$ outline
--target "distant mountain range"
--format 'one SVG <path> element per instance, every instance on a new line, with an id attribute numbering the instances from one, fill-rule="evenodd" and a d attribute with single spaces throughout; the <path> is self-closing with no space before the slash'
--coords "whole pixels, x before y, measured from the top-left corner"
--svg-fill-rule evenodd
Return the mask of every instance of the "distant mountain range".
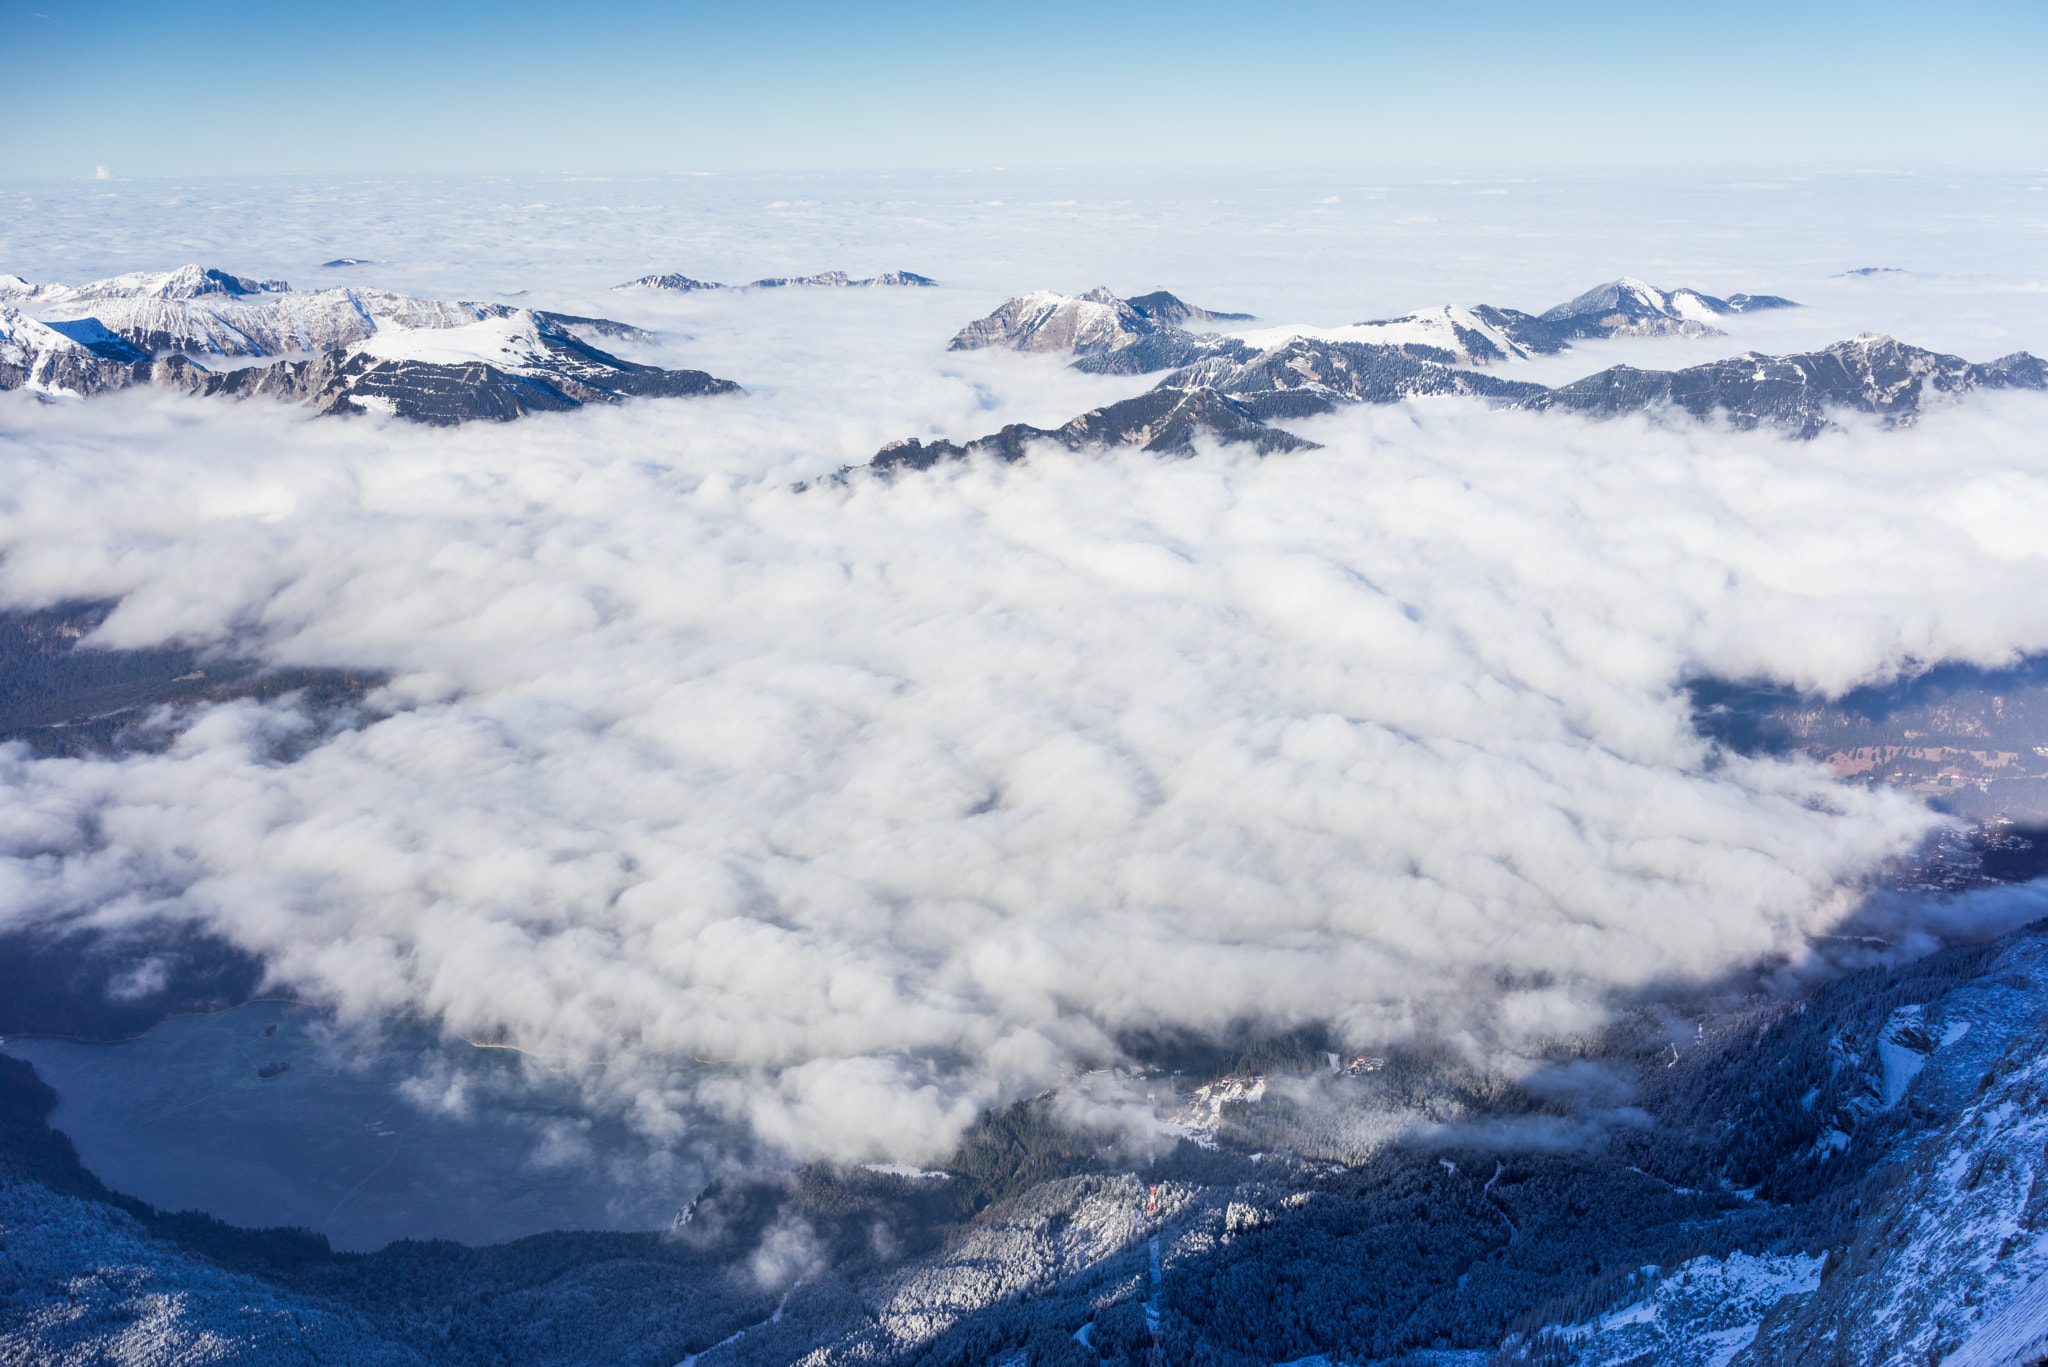
<path id="1" fill-rule="evenodd" d="M 1560 410 L 1601 417 L 1664 410 L 1811 437 L 1828 426 L 1836 409 L 1871 414 L 1892 425 L 1911 422 L 1927 402 L 1983 389 L 2048 389 L 2048 365 L 2024 352 L 1977 364 L 1869 333 L 1810 354 L 1740 356 L 1671 372 L 1617 366 L 1555 389 L 1486 373 L 1492 364 L 1561 354 L 1584 337 L 1721 335 L 1705 320 L 1797 305 L 1775 296 L 1668 291 L 1623 278 L 1537 315 L 1490 306 L 1442 308 L 1320 331 L 1193 332 L 1184 324 L 1250 322 L 1248 315 L 1202 309 L 1164 290 L 1126 300 L 1103 288 L 1072 296 L 1043 291 L 1016 297 L 958 332 L 948 349 L 1068 353 L 1079 370 L 1106 375 L 1164 374 L 1150 393 L 1102 406 L 1052 429 L 1016 425 L 962 442 L 922 439 L 890 444 L 871 463 L 885 471 L 984 454 L 1014 461 L 1034 442 L 1184 454 L 1201 438 L 1275 454 L 1314 444 L 1269 426 L 1355 404 L 1454 395 L 1536 411 Z M 499 420 L 634 397 L 729 394 L 740 386 L 700 371 L 640 366 L 597 348 L 593 338 L 645 339 L 650 335 L 624 322 L 483 302 L 435 300 L 368 288 L 296 291 L 288 283 L 193 265 L 63 287 L 0 275 L 0 388 L 82 398 L 143 384 L 220 397 L 269 396 L 335 414 L 374 411 L 429 423 Z M 901 271 L 858 281 L 836 273 L 762 280 L 749 287 L 930 286 L 930 279 Z M 670 290 L 727 288 L 672 275 L 633 282 L 634 287 Z M 270 365 L 218 366 L 211 360 L 267 359 Z"/>
<path id="2" fill-rule="evenodd" d="M 836 271 L 797 277 L 774 277 L 759 279 L 741 287 L 700 280 L 677 273 L 649 275 L 612 287 L 617 290 L 640 289 L 681 292 L 733 289 L 752 289 L 800 286 L 836 288 L 841 287 L 933 287 L 937 281 L 912 272 L 898 270 L 863 279 L 852 279 L 846 272 Z"/>
<path id="3" fill-rule="evenodd" d="M 1264 332 L 1238 336 L 1185 332 L 1179 325 L 1188 321 L 1250 321 L 1246 315 L 1214 313 L 1186 305 L 1166 291 L 1126 300 L 1101 287 L 1072 297 L 1045 290 L 1013 297 L 988 316 L 964 327 L 948 346 L 955 351 L 992 347 L 1031 352 L 1072 351 L 1079 370 L 1104 374 L 1141 374 L 1178 368 L 1217 356 L 1244 362 L 1280 340 L 1299 335 L 1317 340 L 1403 347 L 1416 359 L 1467 366 L 1566 352 L 1574 339 L 1625 336 L 1720 336 L 1709 320 L 1743 313 L 1799 306 L 1778 296 L 1738 294 L 1722 299 L 1689 288 L 1665 291 L 1627 277 L 1597 287 L 1540 315 L 1500 307 L 1448 305 L 1407 315 L 1332 328 Z"/>
<path id="4" fill-rule="evenodd" d="M 131 274 L 76 287 L 29 285 L 15 276 L 0 277 L 0 308 L 14 307 L 60 329 L 65 321 L 92 321 L 151 356 L 171 352 L 228 357 L 273 357 L 322 352 L 360 342 L 389 324 L 408 329 L 462 327 L 482 320 L 507 318 L 522 310 L 507 304 L 427 299 L 367 287 L 295 292 L 285 281 L 254 281 L 193 265 L 167 272 Z M 640 330 L 612 320 L 543 313 L 544 322 L 601 336 L 631 338 L 648 336 Z"/>
<path id="5" fill-rule="evenodd" d="M 157 385 L 199 395 L 272 398 L 309 404 L 321 413 L 384 412 L 434 425 L 512 417 L 634 397 L 737 393 L 738 385 L 695 370 L 670 371 L 620 360 L 588 343 L 587 336 L 643 338 L 649 335 L 618 321 L 520 309 L 503 304 L 442 301 L 371 289 L 293 290 L 285 281 L 253 280 L 194 265 L 167 272 L 130 274 L 75 287 L 30 284 L 14 276 L 0 277 L 0 389 L 26 388 L 47 396 L 90 396 L 137 385 Z M 213 369 L 195 357 L 275 358 L 272 365 Z"/>
<path id="6" fill-rule="evenodd" d="M 1225 351 L 1170 373 L 1152 393 L 1184 396 L 1209 388 L 1229 402 L 1221 405 L 1178 400 L 1181 419 L 1169 444 L 1160 445 L 1148 422 L 1153 409 L 1134 400 L 1101 408 L 1052 431 L 1016 426 L 960 446 L 947 441 L 891 443 L 870 462 L 881 471 L 985 454 L 1008 460 L 1021 459 L 1025 443 L 1045 438 L 1075 449 L 1077 432 L 1101 448 L 1135 445 L 1164 453 L 1186 453 L 1202 435 L 1224 444 L 1249 444 L 1261 452 L 1301 448 L 1271 441 L 1266 423 L 1321 414 L 1346 405 L 1456 395 L 1534 411 L 1559 410 L 1599 417 L 1666 410 L 1704 421 L 1721 414 L 1738 430 L 1769 426 L 1804 439 L 1820 434 L 1838 409 L 1875 415 L 1892 426 L 1911 424 L 1931 398 L 1952 398 L 1977 389 L 2048 389 L 2048 364 L 2024 351 L 1982 365 L 1908 345 L 1879 334 L 1866 334 L 1819 351 L 1774 357 L 1754 353 L 1668 373 L 1618 366 L 1557 389 L 1503 378 L 1416 355 L 1427 348 L 1292 337 L 1246 359 Z"/>

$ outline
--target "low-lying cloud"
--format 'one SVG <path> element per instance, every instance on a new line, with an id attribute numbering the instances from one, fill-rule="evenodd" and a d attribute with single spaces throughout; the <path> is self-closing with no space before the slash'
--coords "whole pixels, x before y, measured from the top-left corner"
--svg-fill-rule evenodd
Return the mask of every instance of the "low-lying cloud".
<path id="1" fill-rule="evenodd" d="M 61 408 L 0 395 L 0 596 L 15 606 L 119 596 L 96 643 L 118 648 L 183 638 L 274 661 L 385 670 L 368 722 L 280 763 L 276 740 L 306 727 L 290 704 L 244 701 L 208 710 L 164 752 L 67 761 L 0 749 L 0 925 L 192 919 L 265 957 L 277 979 L 355 1019 L 416 1012 L 588 1068 L 590 1093 L 655 1141 L 686 1147 L 736 1121 L 786 1155 L 922 1161 L 943 1153 L 982 1107 L 1115 1060 L 1129 1035 L 1325 1023 L 1361 1049 L 1424 1032 L 1494 1048 L 1588 1027 L 1617 995 L 1776 963 L 1792 974 L 1855 912 L 1892 938 L 1991 930 L 2033 914 L 2027 897 L 1868 903 L 1871 878 L 1934 820 L 1907 797 L 1838 786 L 1817 765 L 1718 755 L 1693 732 L 1682 681 L 1701 672 L 1837 690 L 1936 658 L 1995 664 L 2048 645 L 2039 532 L 2048 504 L 2038 396 L 1988 395 L 1896 434 L 1854 425 L 1812 441 L 1424 403 L 1291 424 L 1325 449 L 1270 459 L 1069 456 L 792 489 L 897 437 L 1051 423 L 1145 387 L 1022 356 L 946 356 L 943 341 L 989 300 L 949 288 L 684 302 L 658 360 L 732 376 L 748 398 L 663 402 L 447 432 L 141 394 Z M 892 240 L 886 262 L 944 274 L 948 263 Z M 1260 300 L 1170 281 L 1205 304 L 1264 308 Z M 1058 279 L 983 281 L 991 298 Z"/>

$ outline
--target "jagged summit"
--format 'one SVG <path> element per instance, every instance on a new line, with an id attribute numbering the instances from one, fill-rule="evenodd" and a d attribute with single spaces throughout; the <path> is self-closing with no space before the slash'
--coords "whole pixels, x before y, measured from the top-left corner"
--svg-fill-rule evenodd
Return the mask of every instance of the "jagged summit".
<path id="1" fill-rule="evenodd" d="M 1568 337 L 1650 336 L 1669 335 L 1703 337 L 1723 335 L 1711 320 L 1742 313 L 1799 306 L 1793 301 L 1778 296 L 1738 294 L 1722 299 L 1688 288 L 1666 291 L 1626 276 L 1598 286 L 1541 314 L 1540 319 Z"/>
<path id="2" fill-rule="evenodd" d="M 1770 356 L 1755 352 L 1677 371 L 1652 371 L 1620 365 L 1525 400 L 1521 406 L 1538 410 L 1559 409 L 1606 416 L 1670 406 L 1703 420 L 1721 412 L 1739 430 L 1771 425 L 1806 439 L 1831 425 L 1830 409 L 1844 409 L 1878 416 L 1891 426 L 1911 424 L 1931 396 L 1953 397 L 1977 389 L 2048 389 L 2048 364 L 2023 351 L 1980 365 L 1903 343 L 1885 334 L 1865 333 L 1815 352 Z"/>
<path id="3" fill-rule="evenodd" d="M 761 278 L 742 286 L 729 286 L 721 283 L 701 280 L 677 273 L 658 274 L 641 277 L 612 287 L 617 290 L 648 289 L 676 292 L 734 289 L 752 289 L 800 286 L 835 288 L 898 287 L 932 287 L 937 285 L 935 280 L 910 271 L 892 270 L 865 279 L 853 279 L 845 271 L 834 271 L 805 276 Z"/>

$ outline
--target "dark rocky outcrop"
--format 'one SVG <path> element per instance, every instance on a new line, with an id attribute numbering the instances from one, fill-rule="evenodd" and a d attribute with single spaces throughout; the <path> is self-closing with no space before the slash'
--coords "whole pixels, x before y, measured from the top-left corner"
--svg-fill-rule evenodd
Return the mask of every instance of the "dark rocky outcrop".
<path id="1" fill-rule="evenodd" d="M 1177 327 L 1192 321 L 1238 322 L 1253 321 L 1252 314 L 1214 311 L 1189 304 L 1167 291 L 1161 290 L 1149 294 L 1131 297 L 1126 301 L 1140 314 L 1166 326 Z"/>
<path id="2" fill-rule="evenodd" d="M 1086 373 L 1112 375 L 1139 375 L 1177 369 L 1219 357 L 1234 361 L 1246 361 L 1258 355 L 1258 348 L 1232 337 L 1192 333 L 1175 328 L 1140 336 L 1120 348 L 1082 356 L 1071 368 Z"/>
<path id="3" fill-rule="evenodd" d="M 1088 412 L 1053 430 L 1015 423 L 990 435 L 961 444 L 945 441 L 900 440 L 883 448 L 869 464 L 875 470 L 926 469 L 940 462 L 986 455 L 1008 463 L 1022 459 L 1033 442 L 1050 442 L 1075 450 L 1133 447 L 1158 455 L 1191 454 L 1199 437 L 1230 445 L 1248 445 L 1261 454 L 1314 448 L 1316 444 L 1264 425 L 1241 405 L 1209 388 L 1159 389 Z"/>

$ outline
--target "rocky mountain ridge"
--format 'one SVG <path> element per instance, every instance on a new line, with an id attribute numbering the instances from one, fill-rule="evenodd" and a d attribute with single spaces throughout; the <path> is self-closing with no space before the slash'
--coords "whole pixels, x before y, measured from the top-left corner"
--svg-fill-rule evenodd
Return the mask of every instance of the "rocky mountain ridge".
<path id="1" fill-rule="evenodd" d="M 502 303 L 436 300 L 362 287 L 295 292 L 285 280 L 257 281 L 190 264 L 173 271 L 120 276 L 75 287 L 27 284 L 18 277 L 0 278 L 0 308 L 15 308 L 61 330 L 68 323 L 96 324 L 153 358 L 170 353 L 231 358 L 315 355 L 364 341 L 384 326 L 407 328 L 455 328 L 523 312 L 519 307 Z M 643 340 L 645 332 L 614 320 L 545 313 L 537 314 L 548 325 L 596 336 Z"/>
<path id="2" fill-rule="evenodd" d="M 1331 328 L 1272 329 L 1240 334 L 1189 333 L 1180 325 L 1189 321 L 1251 321 L 1247 315 L 1215 313 L 1188 305 L 1164 291 L 1126 301 L 1101 287 L 1073 297 L 1046 290 L 1010 298 L 988 316 L 965 326 L 949 345 L 950 351 L 992 347 L 1031 352 L 1072 351 L 1076 368 L 1091 373 L 1133 375 L 1178 368 L 1218 356 L 1241 362 L 1290 338 L 1411 348 L 1410 355 L 1446 364 L 1476 365 L 1560 354 L 1582 338 L 1669 335 L 1704 337 L 1724 335 L 1708 319 L 1799 305 L 1778 296 L 1735 294 L 1724 300 L 1689 288 L 1665 291 L 1626 277 L 1598 286 L 1537 316 L 1503 307 L 1446 305 L 1406 315 Z"/>
<path id="3" fill-rule="evenodd" d="M 11 309 L 0 309 L 0 389 L 27 389 L 48 398 L 87 398 L 120 389 L 149 386 L 205 397 L 266 398 L 308 405 L 321 414 L 383 413 L 433 425 L 512 418 L 640 397 L 698 396 L 740 392 L 737 384 L 694 370 L 670 370 L 629 362 L 593 347 L 551 316 L 521 310 L 461 326 L 406 329 L 392 322 L 363 339 L 306 359 L 214 371 L 180 354 L 153 360 L 117 336 L 83 341 Z"/>
<path id="4" fill-rule="evenodd" d="M 1866 333 L 1815 352 L 1772 357 L 1755 352 L 1678 371 L 1647 371 L 1621 365 L 1523 400 L 1522 407 L 1606 416 L 1670 407 L 1704 421 L 1720 414 L 1741 431 L 1768 425 L 1808 439 L 1831 425 L 1834 410 L 1871 414 L 1894 426 L 1911 424 L 1930 400 L 1949 400 L 1978 389 L 2048 389 L 2048 364 L 2024 351 L 1977 364 L 1900 342 L 1884 334 Z"/>
<path id="5" fill-rule="evenodd" d="M 868 464 L 877 471 L 924 470 L 938 463 L 986 456 L 1008 463 L 1023 459 L 1032 443 L 1051 443 L 1075 451 L 1133 447 L 1157 455 L 1191 454 L 1199 437 L 1224 445 L 1245 445 L 1262 454 L 1314 448 L 1316 444 L 1265 425 L 1243 405 L 1207 386 L 1176 388 L 1161 386 L 1134 398 L 1086 412 L 1058 428 L 1046 429 L 1014 423 L 990 435 L 959 444 L 944 440 L 904 439 L 885 446 Z"/>
<path id="6" fill-rule="evenodd" d="M 1185 437 L 1156 448 L 1149 423 L 1152 409 L 1133 400 L 1096 409 L 1057 430 L 1017 425 L 967 443 L 904 441 L 885 447 L 871 463 L 880 468 L 925 468 L 935 461 L 989 454 L 1014 462 L 1032 441 L 1052 438 L 1071 449 L 1133 445 L 1179 454 L 1191 449 L 1192 434 L 1205 432 L 1225 444 L 1250 441 L 1263 455 L 1312 445 L 1280 442 L 1270 423 L 1320 415 L 1350 404 L 1386 404 L 1414 398 L 1457 396 L 1533 411 L 1577 412 L 1592 417 L 1665 412 L 1699 421 L 1723 419 L 1742 431 L 1766 426 L 1803 440 L 1816 437 L 1843 411 L 1876 414 L 1893 427 L 1912 423 L 1928 401 L 1949 400 L 1978 389 L 2048 390 L 2048 363 L 2023 352 L 1978 365 L 1870 333 L 1817 352 L 1770 358 L 1756 353 L 1671 373 L 1616 367 L 1554 390 L 1456 365 L 1439 349 L 1415 343 L 1391 345 L 1292 337 L 1260 352 L 1233 338 L 1166 376 L 1155 390 L 1181 395 L 1206 389 L 1222 394 L 1228 406 L 1195 405 L 1178 398 Z M 1176 341 L 1157 334 L 1089 359 L 1104 359 Z"/>

